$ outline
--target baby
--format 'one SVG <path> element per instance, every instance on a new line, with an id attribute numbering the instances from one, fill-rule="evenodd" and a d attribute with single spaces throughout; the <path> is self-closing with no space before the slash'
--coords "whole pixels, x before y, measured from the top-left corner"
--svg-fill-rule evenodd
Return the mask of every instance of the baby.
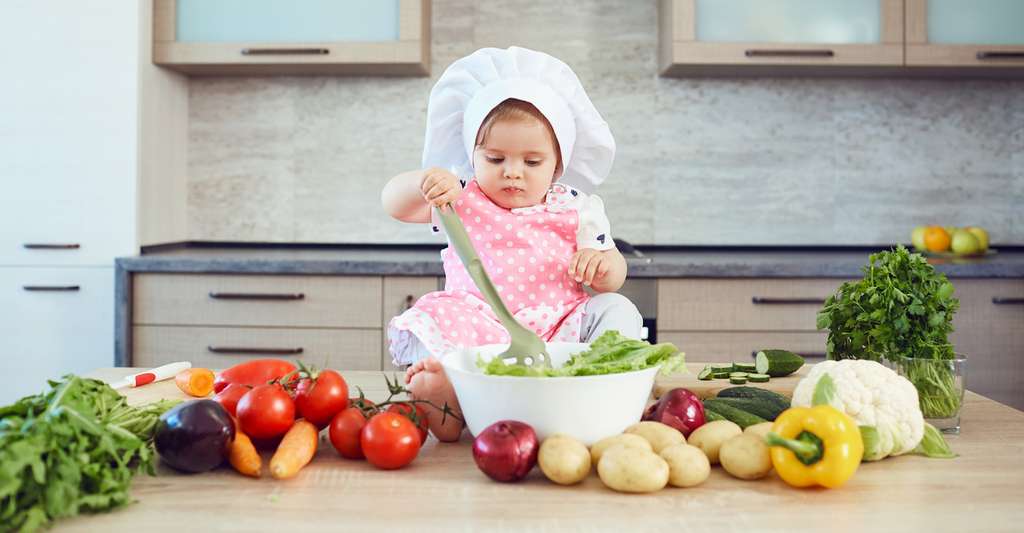
<path id="1" fill-rule="evenodd" d="M 435 84 L 428 107 L 428 127 L 423 170 L 408 171 L 389 180 L 381 195 L 387 213 L 404 222 L 431 223 L 434 232 L 441 231 L 431 209 L 453 209 L 460 217 L 483 264 L 507 307 L 519 322 L 546 341 L 589 342 L 610 329 L 638 339 L 643 321 L 634 304 L 616 292 L 626 279 L 626 261 L 613 243 L 601 199 L 580 190 L 594 187 L 605 178 L 614 154 L 614 139 L 567 65 L 546 54 L 515 47 L 506 50 L 483 49 L 454 63 Z M 413 396 L 459 411 L 457 398 L 437 358 L 460 347 L 509 342 L 507 333 L 466 272 L 451 246 L 442 251 L 446 282 L 445 290 L 424 295 L 414 306 L 391 321 L 388 328 L 389 348 L 396 365 L 409 365 L 405 379 Z M 442 442 L 459 439 L 463 423 L 428 407 L 429 428 Z M 463 179 L 441 165 L 461 171 L 470 179 Z M 589 297 L 584 284 L 599 294 Z"/>

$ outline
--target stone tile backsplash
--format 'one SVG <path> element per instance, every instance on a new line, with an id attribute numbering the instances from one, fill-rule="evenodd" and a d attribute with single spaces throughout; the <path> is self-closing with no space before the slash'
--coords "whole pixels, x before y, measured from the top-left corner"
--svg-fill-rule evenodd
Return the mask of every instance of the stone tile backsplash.
<path id="1" fill-rule="evenodd" d="M 465 0 L 433 1 L 433 65 L 431 78 L 306 77 L 194 78 L 190 81 L 189 237 L 199 240 L 408 243 L 439 242 L 426 227 L 395 222 L 383 213 L 378 199 L 382 185 L 394 174 L 420 166 L 428 91 L 450 62 L 481 47 L 519 45 L 546 51 L 572 65 L 617 138 L 618 153 L 611 175 L 601 188 L 615 236 L 642 244 L 882 244 L 908 241 L 910 229 L 916 224 L 984 225 L 996 243 L 1024 244 L 1024 81 L 869 79 L 698 79 L 662 78 L 657 75 L 657 13 L 655 1 L 602 0 L 478 2 Z"/>

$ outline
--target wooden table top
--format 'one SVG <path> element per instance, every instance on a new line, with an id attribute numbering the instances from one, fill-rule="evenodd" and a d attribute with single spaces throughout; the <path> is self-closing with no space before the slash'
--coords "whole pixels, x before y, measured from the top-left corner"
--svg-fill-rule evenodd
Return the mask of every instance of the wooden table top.
<path id="1" fill-rule="evenodd" d="M 131 492 L 138 502 L 116 511 L 56 522 L 56 531 L 238 531 L 433 530 L 444 531 L 521 530 L 789 531 L 1021 531 L 1024 517 L 1024 413 L 968 392 L 962 418 L 962 435 L 948 437 L 952 448 L 961 456 L 950 461 L 906 455 L 863 465 L 846 486 L 835 490 L 800 490 L 789 487 L 774 475 L 759 481 L 735 480 L 717 466 L 703 485 L 689 489 L 669 488 L 649 495 L 622 495 L 604 487 L 594 472 L 580 485 L 565 487 L 548 482 L 537 468 L 520 484 L 497 484 L 478 471 L 472 458 L 470 437 L 465 434 L 460 442 L 448 445 L 430 438 L 410 465 L 398 471 L 379 471 L 364 461 L 343 460 L 323 437 L 316 459 L 296 477 L 287 481 L 245 478 L 228 467 L 204 474 L 184 475 L 160 465 L 157 477 L 137 476 Z M 133 405 L 163 398 L 184 398 L 171 380 L 124 391 Z M 387 394 L 382 372 L 342 372 L 351 387 L 361 386 L 370 399 L 382 400 Z M 132 373 L 132 369 L 114 368 L 95 371 L 89 377 L 111 380 Z"/>

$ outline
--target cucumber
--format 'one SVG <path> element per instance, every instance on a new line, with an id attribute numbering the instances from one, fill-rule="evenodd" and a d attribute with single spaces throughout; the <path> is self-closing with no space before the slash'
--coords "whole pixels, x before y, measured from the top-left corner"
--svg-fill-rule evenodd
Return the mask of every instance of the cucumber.
<path id="1" fill-rule="evenodd" d="M 740 363 L 738 362 L 733 364 L 736 371 L 751 373 L 756 372 L 756 365 L 753 363 Z"/>
<path id="2" fill-rule="evenodd" d="M 745 378 L 749 375 L 745 372 L 731 372 L 729 375 L 730 378 L 734 377 L 738 377 Z"/>
<path id="3" fill-rule="evenodd" d="M 701 370 L 697 377 L 700 380 L 709 380 L 713 379 L 712 370 L 710 367 L 706 367 Z"/>
<path id="4" fill-rule="evenodd" d="M 722 420 L 726 420 L 725 417 L 710 410 L 705 410 L 704 413 L 706 423 L 709 422 Z"/>
<path id="5" fill-rule="evenodd" d="M 757 373 L 769 375 L 771 377 L 781 377 L 790 375 L 800 369 L 804 364 L 804 359 L 798 355 L 788 350 L 770 349 L 759 351 L 755 357 L 755 366 Z"/>
<path id="6" fill-rule="evenodd" d="M 716 370 L 712 372 L 712 374 L 715 379 L 719 379 L 728 378 L 731 373 L 732 372 L 728 370 L 720 371 Z"/>
<path id="7" fill-rule="evenodd" d="M 713 371 L 717 372 L 722 371 L 733 371 L 733 363 L 716 363 L 710 365 Z"/>
<path id="8" fill-rule="evenodd" d="M 760 423 L 768 422 L 765 419 L 722 402 L 710 398 L 705 400 L 704 399 L 705 415 L 706 420 L 709 411 L 721 416 L 730 421 L 731 421 L 743 428 Z"/>
<path id="9" fill-rule="evenodd" d="M 729 379 L 730 384 L 739 385 L 743 385 L 747 383 L 747 378 L 744 376 L 730 376 Z"/>
<path id="10" fill-rule="evenodd" d="M 771 402 L 765 402 L 760 399 L 746 398 L 726 398 L 718 397 L 705 400 L 705 406 L 710 404 L 713 409 L 720 411 L 720 405 L 726 405 L 757 416 L 769 421 L 774 421 L 785 409 Z"/>
<path id="11" fill-rule="evenodd" d="M 770 381 L 770 376 L 766 374 L 750 373 L 747 376 L 748 381 L 755 383 L 762 383 Z"/>
<path id="12" fill-rule="evenodd" d="M 789 408 L 791 403 L 790 399 L 778 393 L 755 387 L 744 386 L 742 387 L 730 387 L 720 391 L 716 397 L 720 399 L 727 398 L 744 398 L 757 400 L 762 404 L 770 406 L 779 412 Z"/>

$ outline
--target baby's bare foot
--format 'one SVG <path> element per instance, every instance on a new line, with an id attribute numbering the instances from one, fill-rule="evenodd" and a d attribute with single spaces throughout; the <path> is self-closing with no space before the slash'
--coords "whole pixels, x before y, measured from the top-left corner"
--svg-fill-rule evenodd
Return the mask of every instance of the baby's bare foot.
<path id="1" fill-rule="evenodd" d="M 461 411 L 453 388 L 438 360 L 432 357 L 417 362 L 407 370 L 406 379 L 413 399 L 426 400 L 438 408 L 425 404 L 430 430 L 439 440 L 446 442 L 458 441 L 464 423 L 450 415 L 446 417 L 439 408 L 446 404 L 461 418 Z"/>

